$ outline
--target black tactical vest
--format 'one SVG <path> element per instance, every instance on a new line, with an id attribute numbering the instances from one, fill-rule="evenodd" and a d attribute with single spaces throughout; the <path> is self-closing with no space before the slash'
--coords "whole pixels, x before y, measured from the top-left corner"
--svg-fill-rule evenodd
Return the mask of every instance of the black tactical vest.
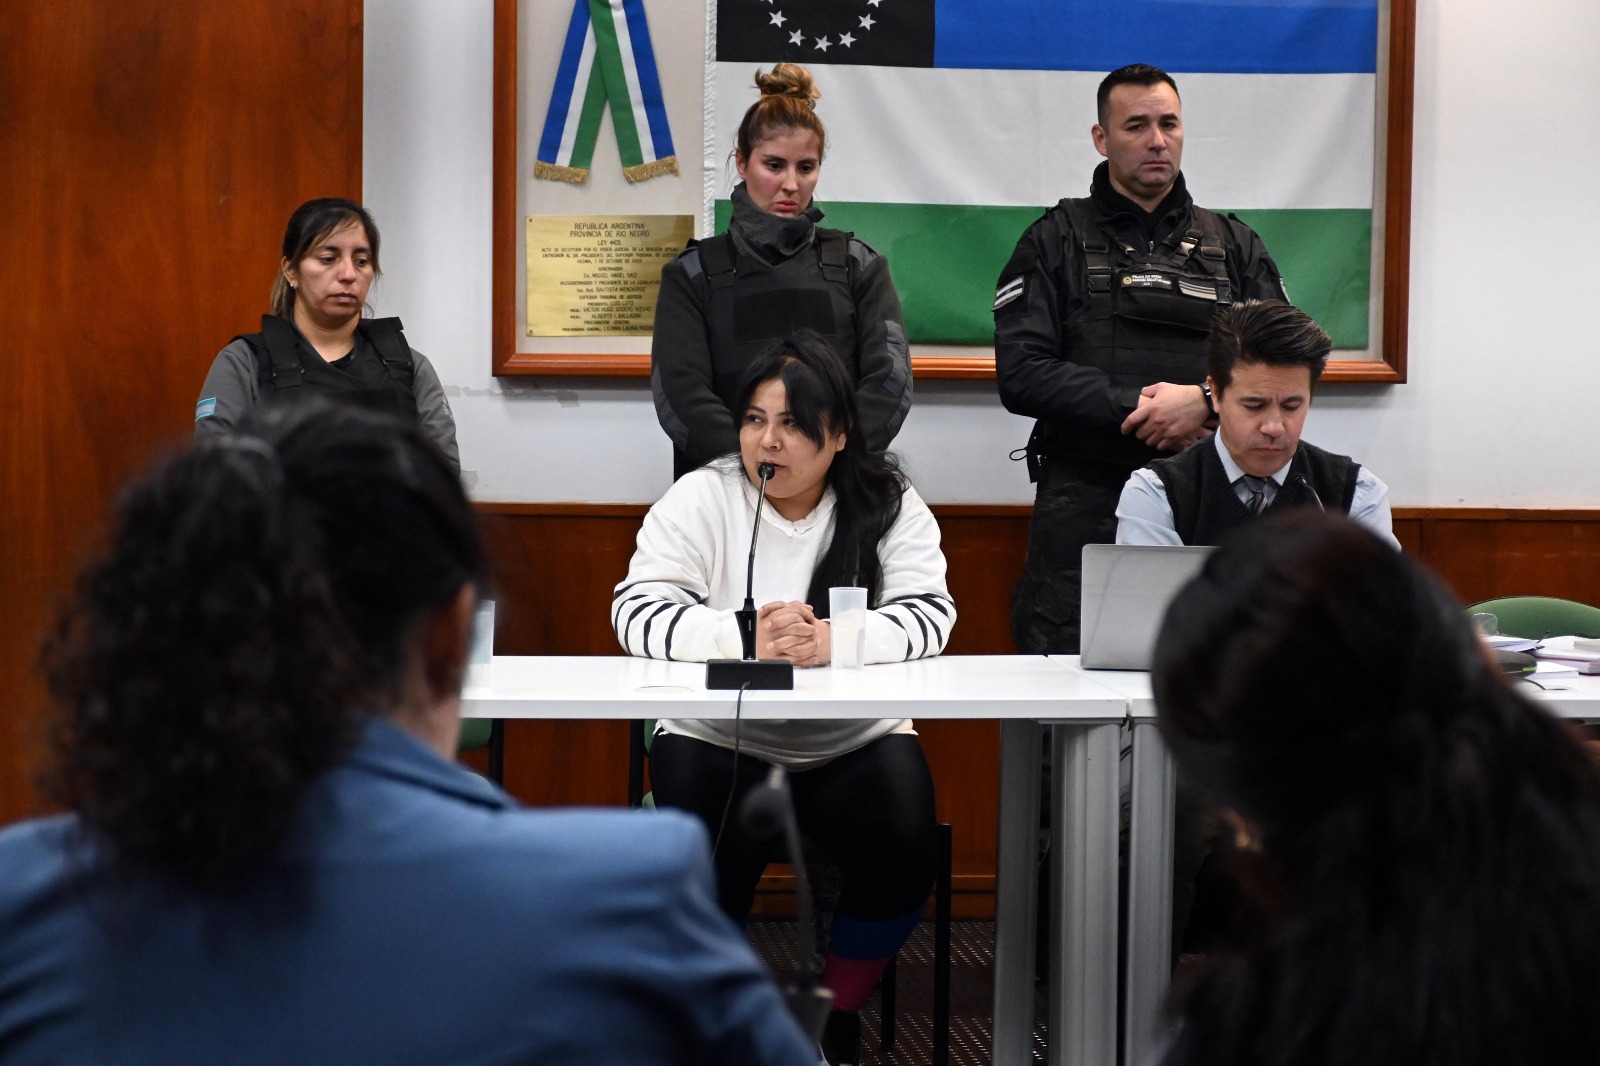
<path id="1" fill-rule="evenodd" d="M 1178 455 L 1148 464 L 1162 480 L 1173 515 L 1175 529 L 1184 545 L 1216 545 L 1227 532 L 1255 517 L 1237 495 L 1212 441 L 1202 441 Z M 1300 441 L 1285 481 L 1264 513 L 1269 514 L 1296 507 L 1321 507 L 1333 513 L 1348 514 L 1354 497 L 1360 466 L 1348 457 L 1337 455 Z"/>
<path id="2" fill-rule="evenodd" d="M 708 317 L 713 375 L 713 390 L 730 408 L 753 357 L 771 341 L 804 327 L 814 330 L 829 341 L 853 380 L 859 380 L 855 308 L 851 293 L 850 233 L 817 226 L 815 246 L 772 266 L 754 256 L 738 254 L 731 234 L 725 232 L 699 242 L 700 260 L 711 293 Z"/>
<path id="3" fill-rule="evenodd" d="M 300 342 L 299 333 L 288 320 L 274 315 L 262 315 L 262 333 L 243 336 L 255 356 L 263 402 L 290 403 L 312 393 L 417 421 L 414 386 L 415 366 L 398 317 L 362 321 L 357 327 L 358 339 L 352 354 L 335 367 Z M 363 351 L 363 341 L 377 359 L 368 358 Z"/>
<path id="4" fill-rule="evenodd" d="M 1205 208 L 1191 207 L 1189 227 L 1174 231 L 1152 248 L 1121 244 L 1096 221 L 1096 210 L 1091 197 L 1061 200 L 1079 245 L 1078 253 L 1084 265 L 1084 305 L 1063 321 L 1063 348 L 1075 362 L 1104 371 L 1124 407 L 1133 409 L 1142 388 L 1153 383 L 1199 384 L 1204 380 L 1207 340 L 1214 311 L 1231 304 L 1234 294 L 1227 270 L 1226 249 L 1229 236 L 1225 220 Z M 1075 431 L 1070 426 L 1038 426 L 1039 450 L 1051 454 L 1053 445 L 1071 456 L 1118 464 L 1130 469 L 1146 463 L 1155 452 L 1134 437 Z"/>

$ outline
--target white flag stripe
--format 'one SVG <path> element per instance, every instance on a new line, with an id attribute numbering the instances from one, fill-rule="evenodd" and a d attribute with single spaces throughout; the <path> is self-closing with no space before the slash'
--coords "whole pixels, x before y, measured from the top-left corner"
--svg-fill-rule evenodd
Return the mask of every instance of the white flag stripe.
<path id="1" fill-rule="evenodd" d="M 643 161 L 647 163 L 657 158 L 653 142 L 653 137 L 640 86 L 628 21 L 619 1 L 613 0 L 610 5 L 618 42 L 624 74 L 628 89 L 630 108 L 633 115 Z"/>
<path id="2" fill-rule="evenodd" d="M 813 71 L 823 95 L 817 110 L 827 126 L 830 144 L 818 189 L 818 200 L 1012 206 L 1050 205 L 1063 196 L 1087 195 L 1089 173 L 1100 160 L 1089 135 L 1100 72 L 1068 72 L 820 66 Z M 1183 93 L 1186 134 L 1183 170 L 1199 202 L 1231 209 L 1371 208 L 1374 170 L 1375 80 L 1371 74 L 1262 75 L 1174 74 Z M 718 63 L 717 68 L 717 146 L 732 146 L 739 118 L 753 99 L 750 63 Z M 919 166 L 916 160 L 938 160 L 937 167 Z M 736 178 L 726 176 L 718 190 L 725 191 Z"/>
<path id="3" fill-rule="evenodd" d="M 584 39 L 577 71 L 562 130 L 561 140 L 556 160 L 558 166 L 571 166 L 580 123 L 583 105 L 596 57 L 596 40 L 591 26 Z"/>

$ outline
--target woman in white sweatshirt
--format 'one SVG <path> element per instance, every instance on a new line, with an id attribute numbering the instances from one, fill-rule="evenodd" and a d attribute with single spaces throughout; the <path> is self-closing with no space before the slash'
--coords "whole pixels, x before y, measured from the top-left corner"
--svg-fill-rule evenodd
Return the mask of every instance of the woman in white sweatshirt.
<path id="1" fill-rule="evenodd" d="M 629 654 L 693 662 L 742 654 L 734 612 L 742 604 L 761 463 L 773 464 L 754 572 L 758 655 L 812 667 L 831 661 L 828 588 L 867 587 L 866 663 L 895 662 L 941 652 L 955 621 L 935 519 L 890 455 L 868 451 L 859 431 L 853 391 L 840 360 L 820 336 L 803 330 L 772 344 L 753 362 L 735 405 L 741 450 L 684 475 L 646 515 L 627 577 L 615 591 L 611 617 L 620 642 Z M 662 720 L 652 746 L 651 777 L 657 804 L 693 811 L 719 836 L 716 854 L 721 905 L 735 919 L 745 918 L 770 850 L 721 813 L 764 778 L 769 764 L 788 768 L 801 830 L 837 861 L 844 879 L 823 981 L 836 995 L 829 1040 L 847 1062 L 859 1012 L 883 968 L 914 927 L 933 879 L 936 846 L 933 783 L 910 719 L 761 721 Z"/>

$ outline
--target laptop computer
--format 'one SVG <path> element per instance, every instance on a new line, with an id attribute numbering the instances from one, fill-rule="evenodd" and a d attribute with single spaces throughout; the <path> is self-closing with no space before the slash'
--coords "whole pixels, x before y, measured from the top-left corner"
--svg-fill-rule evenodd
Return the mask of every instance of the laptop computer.
<path id="1" fill-rule="evenodd" d="M 1198 572 L 1213 547 L 1094 544 L 1084 547 L 1082 561 L 1081 664 L 1087 669 L 1150 670 L 1157 633 L 1166 608 L 1180 588 Z"/>

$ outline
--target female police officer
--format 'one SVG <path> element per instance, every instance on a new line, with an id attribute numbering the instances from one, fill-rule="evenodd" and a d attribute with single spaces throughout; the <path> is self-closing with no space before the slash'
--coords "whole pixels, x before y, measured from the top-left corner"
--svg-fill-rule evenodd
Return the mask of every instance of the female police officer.
<path id="1" fill-rule="evenodd" d="M 796 64 L 782 63 L 755 78 L 761 94 L 739 123 L 734 156 L 741 182 L 732 191 L 733 212 L 728 232 L 694 243 L 663 270 L 652 348 L 652 387 L 661 424 L 676 445 L 675 476 L 738 448 L 738 429 L 730 406 L 754 355 L 772 340 L 804 327 L 820 333 L 840 356 L 854 384 L 865 446 L 882 452 L 896 434 L 910 406 L 912 382 L 901 308 L 884 258 L 850 234 L 817 226 L 823 214 L 812 202 L 825 148 L 825 130 L 814 109 L 819 94 L 808 71 Z"/>
<path id="2" fill-rule="evenodd" d="M 350 200 L 323 198 L 302 203 L 288 221 L 269 314 L 262 316 L 262 332 L 234 338 L 217 356 L 204 383 L 196 411 L 196 436 L 222 432 L 235 426 L 245 413 L 262 401 L 289 402 L 314 393 L 414 420 L 459 470 L 454 420 L 438 377 L 428 360 L 408 346 L 398 318 L 362 319 L 368 294 L 379 273 L 379 233 L 368 211 Z"/>

